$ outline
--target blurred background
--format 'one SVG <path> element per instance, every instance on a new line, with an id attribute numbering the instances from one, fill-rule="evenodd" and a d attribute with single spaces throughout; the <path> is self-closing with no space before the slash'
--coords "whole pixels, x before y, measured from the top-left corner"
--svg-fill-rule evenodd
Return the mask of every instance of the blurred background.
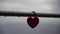
<path id="1" fill-rule="evenodd" d="M 49 18 L 37 17 L 41 20 L 39 20 L 39 25 L 38 23 L 37 27 L 33 28 L 35 29 L 30 28 L 28 24 L 27 23 L 27 18 L 29 17 L 11 17 L 7 16 L 9 17 L 0 16 L 0 30 L 1 34 L 60 34 L 60 18 Z M 60 12 L 60 0 L 0 0 L 0 10 L 7 11 L 11 11 L 24 12 L 30 12 L 35 11 L 37 13 L 55 13 L 59 14 Z"/>

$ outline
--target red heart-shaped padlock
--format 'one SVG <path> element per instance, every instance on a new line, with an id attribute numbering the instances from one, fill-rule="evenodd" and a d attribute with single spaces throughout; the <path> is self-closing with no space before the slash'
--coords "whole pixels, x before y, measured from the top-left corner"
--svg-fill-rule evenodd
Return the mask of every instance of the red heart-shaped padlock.
<path id="1" fill-rule="evenodd" d="M 32 28 L 33 28 L 37 26 L 39 22 L 39 19 L 37 17 L 31 18 L 33 17 L 28 17 L 27 20 L 28 25 Z"/>

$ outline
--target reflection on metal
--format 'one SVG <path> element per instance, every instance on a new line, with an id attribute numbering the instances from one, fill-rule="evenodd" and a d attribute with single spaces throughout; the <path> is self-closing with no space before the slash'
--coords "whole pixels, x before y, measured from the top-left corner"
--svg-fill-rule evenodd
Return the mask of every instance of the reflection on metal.
<path id="1" fill-rule="evenodd" d="M 56 14 L 48 13 L 35 13 L 34 11 L 32 12 L 19 12 L 7 11 L 0 11 L 0 16 L 16 16 L 20 17 L 18 16 L 23 17 L 30 17 L 28 16 L 36 17 L 34 16 L 41 17 L 51 17 L 56 18 L 60 18 L 60 14 Z"/>

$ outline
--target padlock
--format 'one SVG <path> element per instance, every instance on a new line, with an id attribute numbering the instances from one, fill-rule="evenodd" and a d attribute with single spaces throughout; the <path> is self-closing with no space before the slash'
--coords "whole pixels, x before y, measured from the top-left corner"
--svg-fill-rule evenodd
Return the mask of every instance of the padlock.
<path id="1" fill-rule="evenodd" d="M 35 28 L 39 23 L 39 19 L 40 18 L 36 17 L 31 18 L 33 17 L 28 17 L 27 20 L 28 25 L 32 28 Z"/>

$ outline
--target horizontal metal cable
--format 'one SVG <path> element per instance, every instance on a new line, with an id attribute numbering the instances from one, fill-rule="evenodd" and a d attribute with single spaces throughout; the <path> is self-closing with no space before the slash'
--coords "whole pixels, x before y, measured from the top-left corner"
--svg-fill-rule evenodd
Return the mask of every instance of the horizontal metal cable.
<path id="1" fill-rule="evenodd" d="M 0 11 L 0 16 L 16 16 L 20 17 L 18 16 L 23 17 L 29 17 L 29 16 L 33 17 L 37 16 L 38 17 L 51 17 L 56 18 L 60 18 L 60 14 L 56 14 L 50 13 L 37 13 L 35 14 L 31 12 L 18 12 L 6 11 Z"/>

